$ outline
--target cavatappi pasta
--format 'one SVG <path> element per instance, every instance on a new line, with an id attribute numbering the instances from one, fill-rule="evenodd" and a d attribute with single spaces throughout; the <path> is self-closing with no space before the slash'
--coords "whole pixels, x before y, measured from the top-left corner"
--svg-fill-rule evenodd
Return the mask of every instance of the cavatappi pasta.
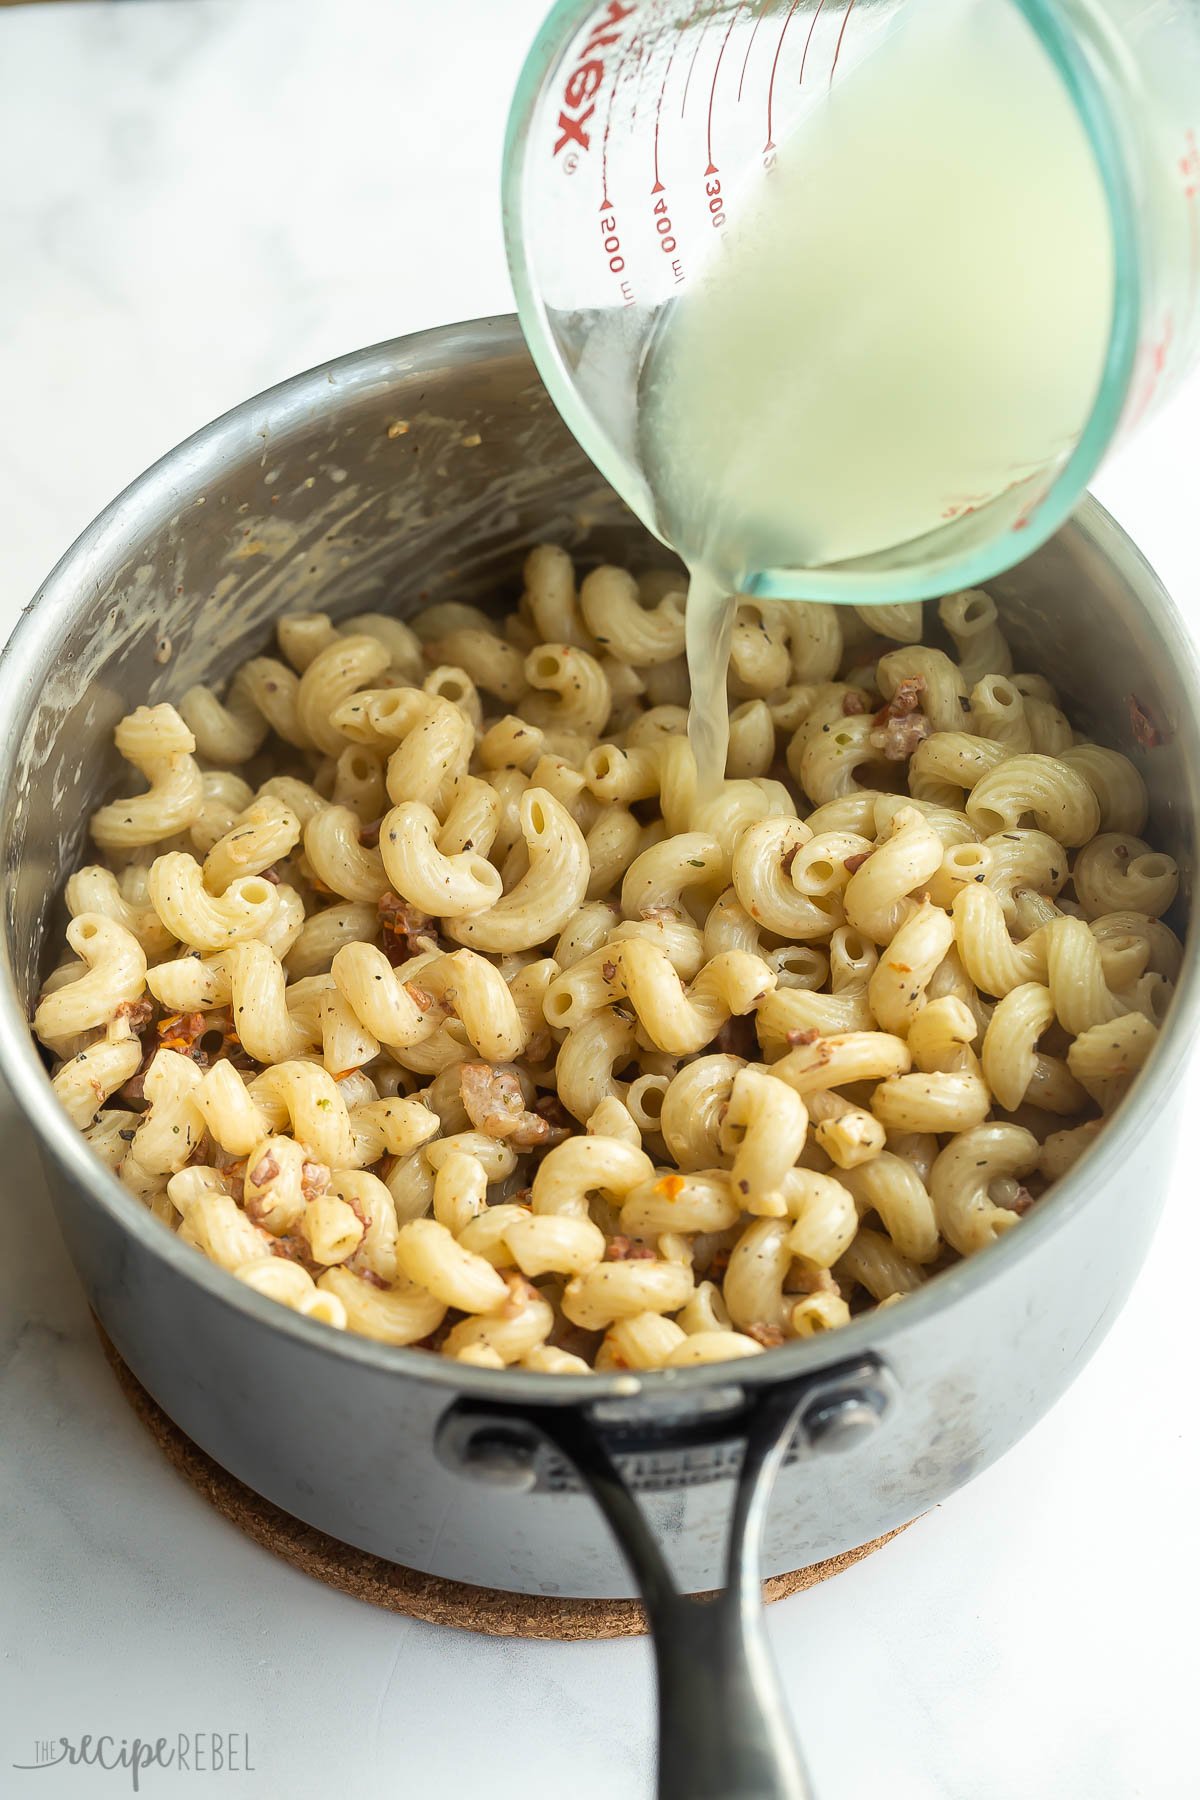
<path id="1" fill-rule="evenodd" d="M 1176 865 L 1145 840 L 1146 788 L 1131 761 L 1074 734 L 1044 676 L 1019 673 L 986 594 L 951 595 L 936 610 L 943 649 L 921 643 L 921 609 L 743 604 L 734 630 L 728 775 L 717 793 L 701 793 L 686 731 L 682 580 L 667 572 L 575 571 L 565 552 L 545 545 L 529 554 L 520 606 L 500 623 L 473 606 L 440 602 L 411 618 L 290 616 L 278 625 L 278 653 L 253 658 L 220 694 L 205 687 L 123 718 L 115 735 L 139 790 L 98 810 L 91 833 L 101 857 L 70 878 L 66 956 L 45 984 L 33 1021 L 62 1104 L 97 1154 L 164 1224 L 255 1291 L 331 1326 L 484 1366 L 562 1373 L 679 1367 L 743 1357 L 895 1301 L 1009 1230 L 1086 1148 L 1151 1051 L 1180 963 L 1180 944 L 1162 918 L 1177 891 Z"/>

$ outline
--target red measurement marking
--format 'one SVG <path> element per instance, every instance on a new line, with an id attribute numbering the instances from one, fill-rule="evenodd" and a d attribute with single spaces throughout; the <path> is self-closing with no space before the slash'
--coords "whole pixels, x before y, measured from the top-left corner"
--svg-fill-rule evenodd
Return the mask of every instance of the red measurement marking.
<path id="1" fill-rule="evenodd" d="M 832 84 L 846 29 L 856 0 L 848 0 L 837 40 L 829 77 L 830 87 Z"/>
<path id="2" fill-rule="evenodd" d="M 624 274 L 626 266 L 616 215 L 612 212 L 605 214 L 602 210 L 598 220 L 599 228 L 603 238 L 603 248 L 610 272 L 618 278 L 623 304 L 627 306 L 634 304 L 633 290 L 629 279 L 620 279 Z"/>
<path id="3" fill-rule="evenodd" d="M 718 10 L 719 0 L 713 0 L 712 6 L 700 32 L 690 61 L 681 103 L 680 116 L 684 116 L 692 75 L 696 61 L 709 27 Z M 700 10 L 698 5 L 696 11 Z"/>
<path id="4" fill-rule="evenodd" d="M 670 52 L 659 91 L 656 109 L 653 145 L 654 155 L 654 173 L 655 179 L 652 193 L 662 192 L 659 157 L 659 143 L 661 116 L 666 90 L 682 33 L 694 20 L 698 13 L 703 0 L 698 1 L 685 25 L 677 33 Z"/>
<path id="5" fill-rule="evenodd" d="M 750 37 L 739 81 L 737 98 L 739 103 L 741 102 L 745 76 L 759 26 L 765 14 L 765 7 L 757 15 Z"/>
<path id="6" fill-rule="evenodd" d="M 820 0 L 818 5 L 811 21 L 802 56 L 799 79 L 799 85 L 802 85 L 809 51 L 817 23 L 823 9 L 824 0 Z"/>
<path id="7" fill-rule="evenodd" d="M 651 191 L 655 194 L 662 192 L 663 186 L 660 175 L 659 154 L 659 144 L 661 116 L 666 87 L 673 63 L 678 42 L 678 37 L 671 50 L 657 100 L 653 139 L 654 185 Z"/>
<path id="8" fill-rule="evenodd" d="M 1132 432 L 1138 425 L 1152 404 L 1165 369 L 1174 334 L 1173 313 L 1167 312 L 1163 317 L 1161 338 L 1143 346 L 1139 361 L 1144 371 L 1138 393 L 1130 411 L 1126 432 Z"/>
<path id="9" fill-rule="evenodd" d="M 782 26 L 772 65 L 768 88 L 767 107 L 767 141 L 764 147 L 764 153 L 773 150 L 775 146 L 773 135 L 773 90 L 781 52 L 788 27 L 800 1 L 793 0 Z M 825 0 L 820 0 L 819 11 Z"/>
<path id="10" fill-rule="evenodd" d="M 1011 527 L 1014 532 L 1026 530 L 1052 491 L 1053 481 L 1048 485 L 1042 488 L 1026 503 Z M 997 499 L 1024 484 L 1018 479 L 1004 489 Z"/>
<path id="11" fill-rule="evenodd" d="M 738 0 L 738 4 L 732 16 L 718 54 L 710 88 L 707 122 L 707 150 L 708 162 L 705 172 L 706 177 L 718 173 L 713 157 L 713 110 L 716 87 L 722 61 L 730 36 L 740 14 L 747 0 Z"/>
<path id="12" fill-rule="evenodd" d="M 607 166 L 608 145 L 612 124 L 613 111 L 618 95 L 623 74 L 630 61 L 635 57 L 640 60 L 642 46 L 640 39 L 634 38 L 623 50 L 618 60 L 610 92 L 601 144 L 602 189 L 605 197 L 601 203 L 600 211 L 611 211 L 611 203 L 608 197 Z"/>
<path id="13" fill-rule="evenodd" d="M 1194 304 L 1200 285 L 1200 147 L 1195 130 L 1189 128 L 1185 133 L 1186 154 L 1180 161 L 1179 167 L 1184 180 L 1184 197 L 1187 204 L 1189 224 L 1189 304 Z"/>
<path id="14" fill-rule="evenodd" d="M 623 0 L 609 0 L 604 16 L 589 27 L 589 37 L 580 54 L 578 63 L 567 79 L 557 123 L 559 135 L 553 146 L 553 155 L 557 156 L 570 144 L 578 147 L 571 154 L 589 150 L 590 138 L 587 126 L 596 110 L 596 96 L 605 79 L 605 58 L 597 53 L 618 40 L 622 23 L 635 10 L 636 0 L 630 5 Z"/>

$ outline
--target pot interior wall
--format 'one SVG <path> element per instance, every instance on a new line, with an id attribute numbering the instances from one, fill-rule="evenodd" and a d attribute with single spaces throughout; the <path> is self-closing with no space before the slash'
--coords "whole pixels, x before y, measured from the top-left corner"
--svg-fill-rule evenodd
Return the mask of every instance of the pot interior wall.
<path id="1" fill-rule="evenodd" d="M 384 365 L 373 352 L 301 379 L 210 429 L 152 478 L 153 491 L 128 495 L 91 543 L 86 571 L 78 550 L 49 584 L 59 637 L 47 678 L 28 693 L 3 813 L 7 866 L 7 929 L 15 977 L 27 999 L 54 955 L 46 926 L 62 922 L 54 897 L 83 852 L 86 816 L 120 777 L 111 728 L 134 704 L 177 698 L 196 681 L 218 682 L 243 658 L 269 645 L 273 620 L 284 611 L 410 611 L 434 598 L 459 598 L 498 606 L 516 599 L 524 550 L 541 539 L 562 543 L 587 562 L 623 559 L 643 568 L 675 560 L 640 528 L 578 450 L 546 396 L 510 322 L 495 321 L 491 344 L 479 325 L 462 328 L 462 355 L 453 332 L 439 334 L 436 350 L 408 349 Z M 1151 836 L 1190 872 L 1194 807 L 1187 753 L 1193 727 L 1172 655 L 1105 551 L 1107 521 L 1094 512 L 993 585 L 1021 667 L 1053 679 L 1075 721 L 1098 739 L 1136 756 L 1151 788 L 1155 815 Z M 1130 701 L 1133 696 L 1162 731 L 1163 743 L 1147 753 L 1135 744 Z"/>

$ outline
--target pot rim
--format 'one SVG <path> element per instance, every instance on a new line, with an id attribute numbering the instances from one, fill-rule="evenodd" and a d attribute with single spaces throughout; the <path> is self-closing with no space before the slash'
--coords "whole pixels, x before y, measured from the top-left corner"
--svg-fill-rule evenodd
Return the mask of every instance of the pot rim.
<path id="1" fill-rule="evenodd" d="M 516 1369 L 482 1370 L 413 1348 L 390 1345 L 310 1320 L 250 1289 L 165 1229 L 93 1154 L 54 1097 L 17 991 L 6 932 L 0 951 L 0 1074 L 43 1150 L 146 1251 L 203 1287 L 219 1302 L 290 1338 L 309 1351 L 484 1399 L 541 1405 L 694 1395 L 758 1385 L 887 1351 L 909 1330 L 972 1299 L 976 1290 L 1014 1270 L 1088 1203 L 1092 1175 L 1102 1159 L 1115 1166 L 1143 1135 L 1154 1130 L 1161 1096 L 1187 1055 L 1200 975 L 1200 959 L 1187 956 L 1167 1020 L 1146 1066 L 1098 1141 L 1030 1214 L 983 1253 L 963 1259 L 894 1306 L 866 1313 L 835 1332 L 777 1346 L 769 1355 L 678 1370 L 601 1373 L 572 1377 Z M 39 687 L 81 591 L 94 583 L 94 568 L 111 566 L 144 539 L 147 531 L 190 504 L 235 461 L 261 455 L 264 439 L 335 415 L 330 402 L 392 392 L 399 381 L 456 361 L 527 352 L 515 314 L 445 324 L 355 351 L 286 379 L 229 410 L 171 450 L 129 484 L 73 542 L 25 608 L 0 658 L 0 781 L 9 793 L 32 692 Z M 1072 522 L 1107 561 L 1117 561 L 1145 605 L 1148 621 L 1175 663 L 1189 704 L 1176 729 L 1191 736 L 1187 801 L 1192 818 L 1200 817 L 1196 789 L 1199 767 L 1200 665 L 1181 617 L 1147 560 L 1099 503 L 1088 495 Z"/>

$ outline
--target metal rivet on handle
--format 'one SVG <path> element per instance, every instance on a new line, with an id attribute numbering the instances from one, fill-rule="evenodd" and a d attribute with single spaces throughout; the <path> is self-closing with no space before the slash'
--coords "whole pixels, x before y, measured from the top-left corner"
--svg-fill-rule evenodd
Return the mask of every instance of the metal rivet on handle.
<path id="1" fill-rule="evenodd" d="M 531 1490 L 536 1484 L 536 1442 L 515 1430 L 495 1427 L 477 1430 L 462 1447 L 460 1454 L 462 1467 L 478 1478 L 496 1486 L 521 1491 Z"/>
<path id="2" fill-rule="evenodd" d="M 818 1401 L 802 1417 L 802 1427 L 811 1448 L 823 1452 L 838 1452 L 851 1448 L 873 1432 L 879 1423 L 886 1404 L 884 1395 L 858 1390 L 828 1396 Z"/>

